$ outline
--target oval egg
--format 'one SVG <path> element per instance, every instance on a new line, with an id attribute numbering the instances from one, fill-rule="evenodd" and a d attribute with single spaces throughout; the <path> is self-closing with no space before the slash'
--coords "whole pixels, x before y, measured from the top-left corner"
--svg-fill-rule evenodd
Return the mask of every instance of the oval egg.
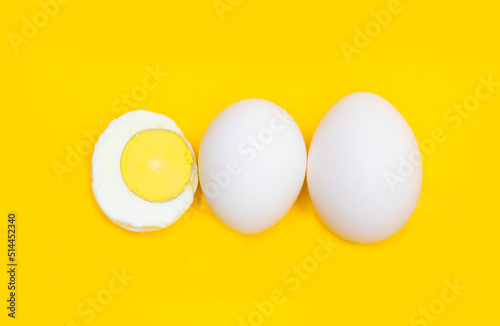
<path id="1" fill-rule="evenodd" d="M 222 111 L 209 125 L 203 137 L 199 152 L 199 168 L 200 184 L 208 204 L 217 217 L 229 227 L 241 233 L 252 234 L 266 230 L 278 222 L 292 206 L 301 190 L 304 181 L 307 161 L 305 142 L 299 128 L 291 116 L 283 109 L 274 103 L 260 99 L 247 99 L 233 104 Z"/>
<path id="2" fill-rule="evenodd" d="M 353 242 L 370 243 L 386 239 L 402 228 L 411 216 L 418 202 L 422 183 L 422 162 L 418 144 L 410 127 L 404 118 L 388 101 L 374 94 L 362 92 L 348 95 L 337 102 L 326 114 L 315 131 L 309 150 L 307 177 L 308 189 L 315 209 L 327 226 L 340 236 Z"/>

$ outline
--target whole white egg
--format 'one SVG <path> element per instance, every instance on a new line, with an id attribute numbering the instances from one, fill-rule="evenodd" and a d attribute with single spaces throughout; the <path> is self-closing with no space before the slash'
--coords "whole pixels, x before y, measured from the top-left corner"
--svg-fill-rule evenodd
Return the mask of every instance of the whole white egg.
<path id="1" fill-rule="evenodd" d="M 316 211 L 329 228 L 342 237 L 351 241 L 362 243 L 370 243 L 383 240 L 393 235 L 404 226 L 411 216 L 418 202 L 422 183 L 422 164 L 418 143 L 410 127 L 401 114 L 388 101 L 372 93 L 360 92 L 345 96 L 330 109 L 321 121 L 314 134 L 309 151 L 307 174 L 308 189 Z"/>
<path id="2" fill-rule="evenodd" d="M 291 116 L 283 109 L 274 103 L 261 99 L 248 99 L 232 104 L 215 117 L 206 130 L 199 149 L 199 168 L 200 184 L 208 204 L 217 217 L 229 227 L 241 233 L 252 234 L 266 230 L 278 222 L 292 206 L 300 192 L 305 178 L 307 159 L 305 143 L 299 128 Z"/>

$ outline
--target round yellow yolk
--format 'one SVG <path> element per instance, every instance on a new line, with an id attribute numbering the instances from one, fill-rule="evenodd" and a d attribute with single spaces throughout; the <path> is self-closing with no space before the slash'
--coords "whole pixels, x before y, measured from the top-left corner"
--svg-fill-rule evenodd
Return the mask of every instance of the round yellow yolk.
<path id="1" fill-rule="evenodd" d="M 181 194 L 190 180 L 193 161 L 193 156 L 184 139 L 174 132 L 163 129 L 148 129 L 135 134 L 128 142 L 122 151 L 120 166 L 122 178 L 129 189 L 136 195 L 145 200 L 152 202 L 165 202 L 170 200 Z"/>

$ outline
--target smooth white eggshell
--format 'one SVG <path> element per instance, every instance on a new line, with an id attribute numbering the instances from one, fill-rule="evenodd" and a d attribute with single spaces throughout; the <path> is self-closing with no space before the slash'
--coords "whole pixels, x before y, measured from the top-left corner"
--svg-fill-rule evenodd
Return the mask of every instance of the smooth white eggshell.
<path id="1" fill-rule="evenodd" d="M 284 216 L 294 203 L 304 182 L 307 160 L 305 143 L 299 128 L 291 116 L 283 109 L 274 103 L 260 99 L 247 99 L 233 104 L 225 109 L 211 122 L 204 135 L 199 149 L 199 164 L 200 184 L 209 206 L 222 222 L 234 230 L 247 234 L 254 234 L 267 229 L 275 224 Z M 257 146 L 253 145 L 253 139 L 257 139 Z"/>
<path id="2" fill-rule="evenodd" d="M 345 239 L 361 243 L 372 243 L 388 238 L 402 228 L 411 216 L 418 202 L 422 183 L 422 168 L 419 147 L 411 128 L 402 116 L 388 101 L 374 94 L 361 92 L 345 96 L 330 109 L 321 121 L 314 134 L 309 150 L 307 178 L 309 192 L 316 211 L 330 229 Z"/>

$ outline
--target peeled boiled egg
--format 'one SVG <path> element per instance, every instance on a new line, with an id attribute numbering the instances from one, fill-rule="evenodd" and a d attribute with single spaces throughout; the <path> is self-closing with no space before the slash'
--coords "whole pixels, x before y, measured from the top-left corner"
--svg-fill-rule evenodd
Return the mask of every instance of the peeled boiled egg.
<path id="1" fill-rule="evenodd" d="M 229 227 L 241 233 L 253 234 L 266 230 L 275 224 L 284 216 L 294 203 L 301 189 L 305 177 L 307 158 L 305 143 L 299 128 L 291 116 L 279 106 L 269 101 L 261 99 L 248 99 L 234 103 L 218 114 L 208 127 L 202 139 L 199 152 L 200 184 L 208 204 L 217 217 Z"/>
<path id="2" fill-rule="evenodd" d="M 173 120 L 161 114 L 141 110 L 129 112 L 112 121 L 99 138 L 95 146 L 92 159 L 92 189 L 98 203 L 105 215 L 114 223 L 128 230 L 141 232 L 162 229 L 176 221 L 191 205 L 198 182 L 195 155 L 190 144 Z"/>
<path id="3" fill-rule="evenodd" d="M 326 114 L 315 131 L 309 150 L 307 177 L 308 189 L 316 211 L 329 228 L 342 237 L 354 242 L 371 243 L 386 239 L 400 230 L 410 218 L 418 202 L 422 184 L 422 161 L 417 141 L 409 125 L 396 108 L 383 98 L 372 93 L 360 92 L 346 96 L 336 103 Z"/>

